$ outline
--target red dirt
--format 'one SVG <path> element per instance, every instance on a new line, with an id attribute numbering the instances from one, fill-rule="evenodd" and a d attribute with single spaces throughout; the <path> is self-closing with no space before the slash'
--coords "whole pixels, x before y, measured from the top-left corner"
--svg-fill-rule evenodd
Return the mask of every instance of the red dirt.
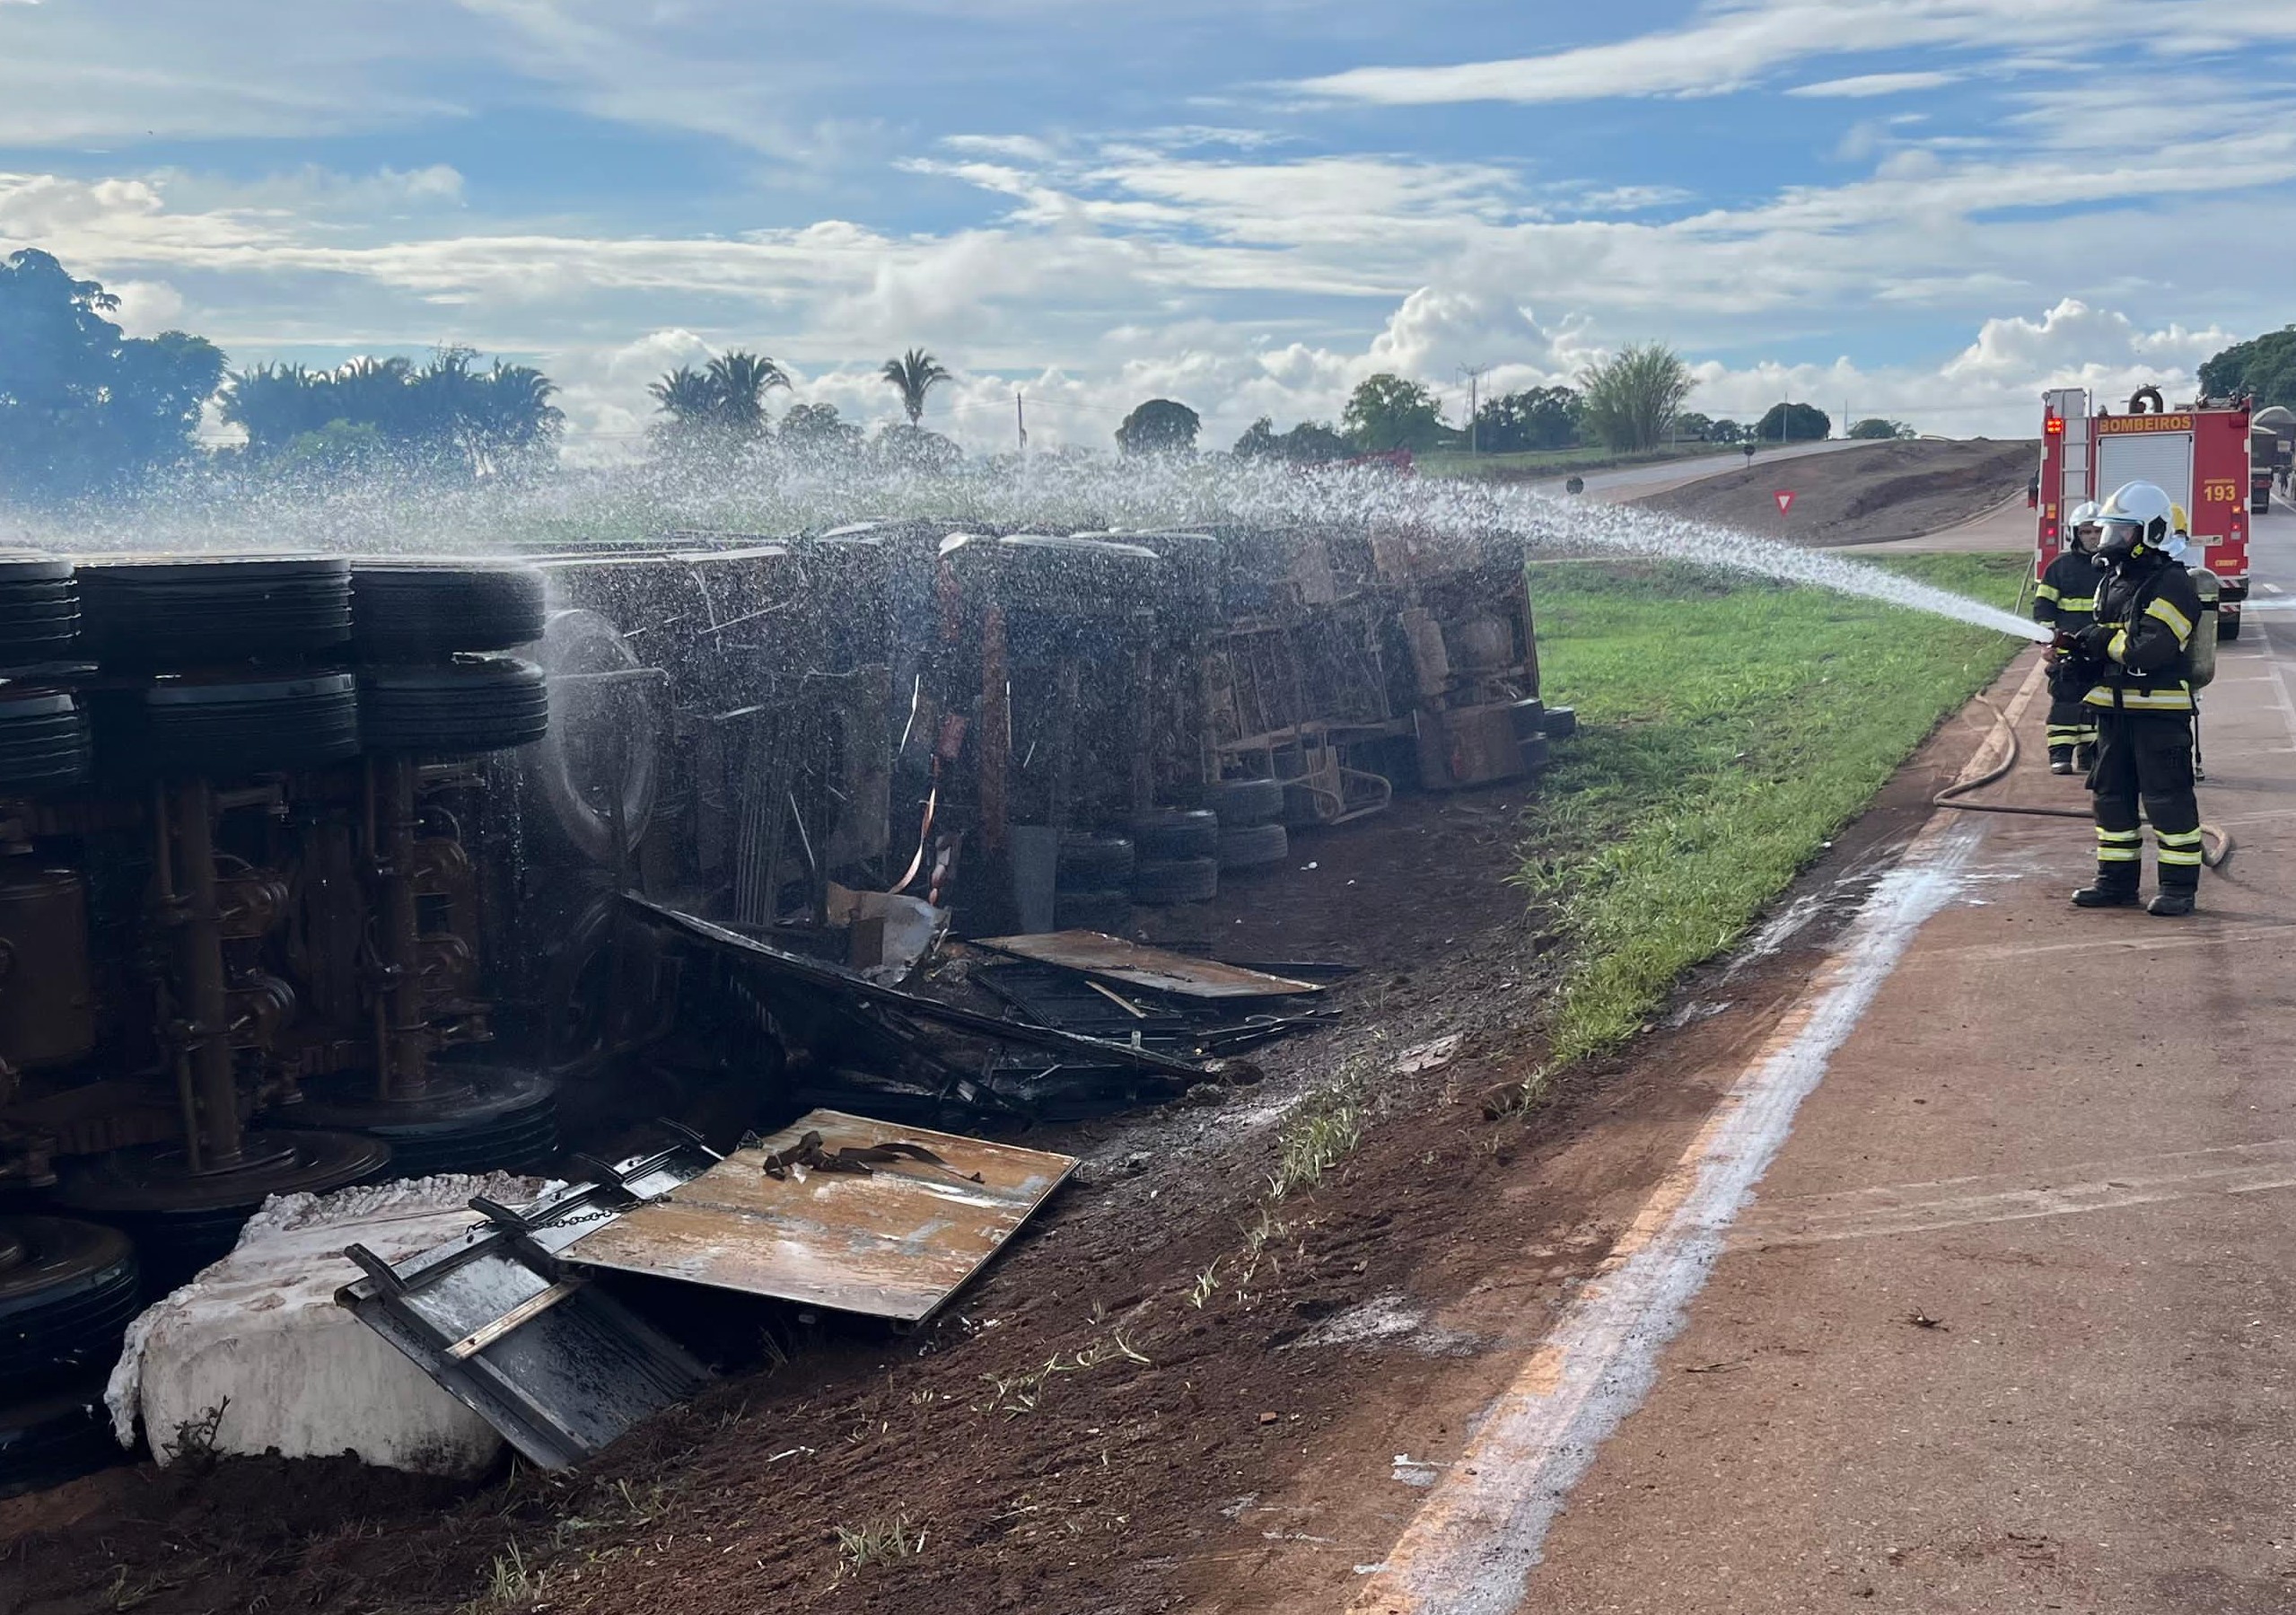
<path id="1" fill-rule="evenodd" d="M 1332 1541 L 1331 1585 L 1345 1586 L 1355 1542 L 1379 1557 L 1415 1496 L 1387 1480 L 1388 1454 L 1447 1447 L 1570 1286 L 1599 1262 L 1626 1215 L 1713 1100 L 1696 1075 L 1757 1035 L 1798 985 L 1827 927 L 1823 916 L 1772 957 L 1687 982 L 1679 1001 L 1727 1006 L 1644 1040 L 1631 1060 L 1576 1073 L 1529 1118 L 1486 1120 L 1479 1098 L 1535 1065 L 1543 966 L 1507 873 L 1520 796 L 1499 791 L 1405 803 L 1386 818 L 1301 840 L 1291 872 L 1228 892 L 1205 921 L 1236 957 L 1378 956 L 1341 994 L 1343 1024 L 1266 1051 L 1267 1082 L 1215 1109 L 1183 1108 L 1037 1139 L 1087 1156 L 1078 1179 L 944 1316 L 916 1336 L 822 1339 L 776 1370 L 732 1378 L 575 1474 L 521 1473 L 443 1507 L 436 1488 L 342 1465 L 225 1462 L 202 1477 L 131 1472 L 80 1483 L 83 1518 L 62 1497 L 13 1519 L 0 1504 L 0 1615 L 65 1615 L 134 1607 L 162 1615 L 232 1609 L 443 1611 L 486 1593 L 498 1558 L 540 1578 L 492 1608 L 702 1615 L 773 1610 L 1116 1611 L 1257 1608 L 1250 1574 L 1284 1540 Z M 1287 1103 L 1343 1071 L 1367 1073 L 1363 1145 L 1319 1185 L 1284 1200 L 1257 1267 L 1242 1259 Z M 1906 834 L 1976 735 L 1950 727 L 1809 876 L 1805 891 L 1851 894 L 1875 848 Z M 1383 1298 L 1407 1316 L 1382 1351 L 1304 1344 L 1316 1324 Z M 837 1530 L 899 1521 L 924 1538 L 918 1552 L 854 1570 L 842 1563 Z M 1453 1031 L 1465 1038 L 1450 1066 L 1397 1075 L 1398 1052 Z M 1286 1510 L 1265 1518 L 1257 1499 L 1282 1495 Z M 1060 1360 L 1034 1387 L 1012 1382 Z"/>

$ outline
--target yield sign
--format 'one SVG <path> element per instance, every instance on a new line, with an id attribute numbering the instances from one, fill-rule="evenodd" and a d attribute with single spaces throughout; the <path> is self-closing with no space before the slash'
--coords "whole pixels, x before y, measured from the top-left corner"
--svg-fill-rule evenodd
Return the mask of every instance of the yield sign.
<path id="1" fill-rule="evenodd" d="M 1795 491 L 1788 489 L 1780 489 L 1774 492 L 1774 497 L 1782 516 L 1788 514 L 1796 496 Z"/>

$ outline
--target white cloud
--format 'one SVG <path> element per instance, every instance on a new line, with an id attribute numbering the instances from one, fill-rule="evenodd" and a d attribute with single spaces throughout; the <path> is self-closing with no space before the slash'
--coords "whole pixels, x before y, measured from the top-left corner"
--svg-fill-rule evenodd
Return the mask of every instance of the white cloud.
<path id="1" fill-rule="evenodd" d="M 108 282 L 105 289 L 118 299 L 118 307 L 109 315 L 129 337 L 148 337 L 178 326 L 187 301 L 174 286 L 164 281 L 127 280 Z"/>
<path id="2" fill-rule="evenodd" d="M 1788 95 L 1809 98 L 1868 99 L 1940 87 L 1958 82 L 1962 75 L 1941 71 L 1910 71 L 1862 75 L 1792 86 L 1785 92 Z"/>
<path id="3" fill-rule="evenodd" d="M 1402 106 L 1483 101 L 1570 102 L 1611 98 L 1717 94 L 1740 90 L 1786 66 L 1814 59 L 1927 48 L 1998 54 L 2021 47 L 2101 50 L 2123 44 L 2161 57 L 2193 56 L 2296 38 L 2296 16 L 2258 10 L 2241 0 L 1896 0 L 1890 4 L 1843 4 L 1836 0 L 1720 0 L 1686 26 L 1547 54 L 1435 66 L 1367 66 L 1297 82 L 1293 88 L 1310 97 Z"/>

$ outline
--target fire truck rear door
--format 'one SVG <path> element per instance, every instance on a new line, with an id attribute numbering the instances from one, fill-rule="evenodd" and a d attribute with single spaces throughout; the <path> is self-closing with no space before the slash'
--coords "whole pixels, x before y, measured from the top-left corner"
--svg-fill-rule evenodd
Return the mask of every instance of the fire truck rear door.
<path id="1" fill-rule="evenodd" d="M 2159 431 L 2100 434 L 2098 443 L 2097 496 L 2100 503 L 2113 492 L 2130 481 L 2151 481 L 2164 489 L 2171 500 L 2189 512 L 2193 509 L 2193 434 L 2189 429 L 2181 431 Z"/>

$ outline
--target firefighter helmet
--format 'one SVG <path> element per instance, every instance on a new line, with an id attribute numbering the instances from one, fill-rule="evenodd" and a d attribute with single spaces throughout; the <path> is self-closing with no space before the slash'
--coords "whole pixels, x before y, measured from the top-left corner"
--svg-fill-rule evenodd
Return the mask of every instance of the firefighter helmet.
<path id="1" fill-rule="evenodd" d="M 2084 534 L 2088 534 L 2091 541 L 2099 519 L 2099 507 L 2096 501 L 2083 501 L 2068 513 L 2064 523 L 2064 530 L 2066 539 L 2074 548 L 2086 551 L 2091 548 L 2091 542 L 2084 542 Z"/>
<path id="2" fill-rule="evenodd" d="M 2108 563 L 2143 555 L 2148 547 L 2157 549 L 2166 543 L 2170 535 L 2175 506 L 2165 491 L 2150 482 L 2135 481 L 2123 485 L 2106 500 L 2098 515 L 2102 529 L 2097 552 L 2100 562 Z"/>

